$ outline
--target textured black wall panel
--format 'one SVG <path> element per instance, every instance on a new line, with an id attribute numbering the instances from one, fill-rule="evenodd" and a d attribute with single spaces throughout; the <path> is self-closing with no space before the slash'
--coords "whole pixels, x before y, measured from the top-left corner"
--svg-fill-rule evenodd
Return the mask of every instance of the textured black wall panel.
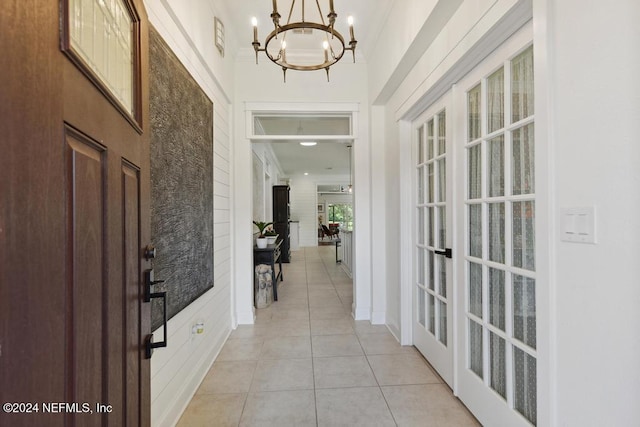
<path id="1" fill-rule="evenodd" d="M 151 28 L 150 35 L 151 188 L 151 230 L 153 243 L 157 249 L 157 256 L 154 261 L 155 277 L 167 281 L 154 287 L 154 291 L 166 290 L 168 297 L 168 318 L 172 317 L 213 286 L 213 104 L 155 30 Z M 152 327 L 156 330 L 162 323 L 162 306 L 155 300 L 152 310 Z"/>

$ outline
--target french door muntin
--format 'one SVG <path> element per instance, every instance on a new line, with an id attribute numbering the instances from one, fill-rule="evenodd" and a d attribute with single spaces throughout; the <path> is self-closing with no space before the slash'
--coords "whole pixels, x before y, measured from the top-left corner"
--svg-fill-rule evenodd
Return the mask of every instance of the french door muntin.
<path id="1" fill-rule="evenodd" d="M 434 113 L 423 115 L 414 127 L 415 143 L 414 157 L 415 171 L 415 209 L 416 227 L 414 251 L 415 256 L 414 305 L 414 343 L 450 386 L 453 381 L 453 358 L 450 346 L 452 309 L 450 304 L 451 280 L 448 274 L 447 258 L 444 256 L 448 241 L 447 230 L 451 227 L 447 205 L 449 201 L 447 179 L 447 113 L 445 108 L 440 108 Z"/>
<path id="2" fill-rule="evenodd" d="M 473 394 L 483 393 L 497 397 L 489 406 L 484 398 L 485 409 L 501 400 L 519 422 L 536 424 L 536 378 L 535 247 L 535 194 L 533 158 L 534 136 L 532 50 L 530 46 L 502 64 L 466 91 L 466 132 L 464 145 L 465 193 L 465 255 L 464 260 L 465 293 L 464 314 L 466 371 L 462 378 L 461 394 L 471 401 L 478 399 Z M 478 381 L 467 378 L 471 371 Z M 482 387 L 478 389 L 473 385 L 479 381 Z"/>

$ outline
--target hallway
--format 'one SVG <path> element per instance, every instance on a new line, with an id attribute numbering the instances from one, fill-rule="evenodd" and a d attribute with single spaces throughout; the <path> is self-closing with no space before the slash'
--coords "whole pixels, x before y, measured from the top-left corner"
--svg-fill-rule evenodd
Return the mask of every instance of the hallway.
<path id="1" fill-rule="evenodd" d="M 292 263 L 284 265 L 284 282 L 279 283 L 279 300 L 266 309 L 257 310 L 256 325 L 241 325 L 232 333 L 179 422 L 179 426 L 398 426 L 474 426 L 479 425 L 414 348 L 400 346 L 384 325 L 372 325 L 367 321 L 354 321 L 351 316 L 352 281 L 335 261 L 334 246 L 314 247 L 292 252 Z"/>

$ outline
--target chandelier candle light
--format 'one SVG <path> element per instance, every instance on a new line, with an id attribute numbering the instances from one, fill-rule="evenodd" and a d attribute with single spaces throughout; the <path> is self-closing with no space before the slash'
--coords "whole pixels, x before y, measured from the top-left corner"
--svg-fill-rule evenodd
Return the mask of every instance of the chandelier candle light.
<path id="1" fill-rule="evenodd" d="M 354 37 L 353 18 L 349 15 L 348 20 L 350 39 L 347 46 L 344 38 L 334 26 L 337 17 L 333 0 L 329 0 L 329 12 L 325 17 L 329 20 L 327 24 L 320 6 L 320 0 L 315 0 L 319 22 L 305 21 L 305 6 L 306 0 L 292 0 L 286 24 L 280 25 L 281 16 L 278 12 L 277 0 L 273 0 L 273 11 L 270 16 L 275 28 L 266 36 L 263 49 L 258 39 L 257 19 L 252 17 L 253 33 L 253 40 L 252 45 L 256 55 L 256 65 L 258 61 L 258 52 L 265 52 L 266 56 L 283 70 L 284 81 L 286 82 L 286 73 L 288 69 L 303 71 L 313 71 L 325 69 L 328 82 L 330 67 L 339 61 L 346 51 L 352 51 L 354 63 L 357 42 Z M 320 33 L 322 42 L 315 45 L 315 49 L 322 49 L 323 54 L 297 55 L 290 54 L 288 60 L 286 51 L 288 37 L 292 43 L 297 37 L 299 51 L 303 51 L 309 47 L 299 36 L 313 34 L 314 30 Z M 300 12 L 300 21 L 292 22 L 292 17 L 296 12 Z M 281 40 L 279 46 L 274 46 L 279 36 Z M 296 10 L 296 2 L 300 7 Z"/>

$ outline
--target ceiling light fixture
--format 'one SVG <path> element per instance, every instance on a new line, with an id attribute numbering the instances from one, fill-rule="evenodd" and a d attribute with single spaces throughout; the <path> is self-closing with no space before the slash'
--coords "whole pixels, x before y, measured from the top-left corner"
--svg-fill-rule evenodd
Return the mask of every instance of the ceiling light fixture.
<path id="1" fill-rule="evenodd" d="M 300 142 L 300 145 L 305 146 L 314 146 L 318 143 L 316 142 Z"/>
<path id="2" fill-rule="evenodd" d="M 346 51 L 351 51 L 355 63 L 355 51 L 357 43 L 354 36 L 353 19 L 350 15 L 348 19 L 350 38 L 348 45 L 344 38 L 334 27 L 337 15 L 334 8 L 333 0 L 329 0 L 328 24 L 326 23 L 320 5 L 320 0 L 315 0 L 320 22 L 310 22 L 305 20 L 305 6 L 306 0 L 292 0 L 286 25 L 280 25 L 280 15 L 277 8 L 277 0 L 273 0 L 273 10 L 270 16 L 275 29 L 267 35 L 263 49 L 258 39 L 257 19 L 252 17 L 253 33 L 253 40 L 252 45 L 256 55 L 256 65 L 258 61 L 258 52 L 264 52 L 269 59 L 283 69 L 284 80 L 286 83 L 286 73 L 289 68 L 300 71 L 312 71 L 324 69 L 327 74 L 327 78 L 329 82 L 329 68 L 342 58 Z M 319 52 L 315 59 L 308 63 L 298 60 L 287 58 L 287 36 L 293 41 L 296 33 L 306 34 L 313 33 L 313 30 L 318 30 L 322 36 L 322 43 L 318 43 L 317 48 Z M 300 20 L 292 22 L 296 2 L 300 4 Z M 277 46 L 269 44 L 275 39 L 281 34 L 281 43 Z"/>

